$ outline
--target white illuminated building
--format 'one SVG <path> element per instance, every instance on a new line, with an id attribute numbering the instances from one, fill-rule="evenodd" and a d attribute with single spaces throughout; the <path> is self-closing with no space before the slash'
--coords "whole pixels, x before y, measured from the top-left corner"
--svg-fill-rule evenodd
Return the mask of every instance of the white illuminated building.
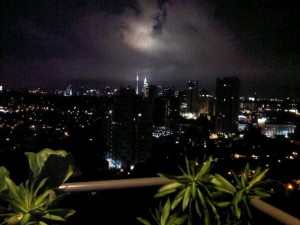
<path id="1" fill-rule="evenodd" d="M 267 118 L 263 117 L 264 118 L 259 118 L 257 121 L 258 126 L 261 127 L 262 131 L 262 134 L 266 135 L 268 137 L 285 136 L 283 137 L 288 138 L 288 135 L 294 133 L 296 127 L 294 124 L 290 123 L 267 123 Z"/>

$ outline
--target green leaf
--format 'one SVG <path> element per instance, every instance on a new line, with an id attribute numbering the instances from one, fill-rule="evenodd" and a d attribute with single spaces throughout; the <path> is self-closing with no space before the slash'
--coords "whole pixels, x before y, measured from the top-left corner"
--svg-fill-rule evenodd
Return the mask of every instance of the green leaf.
<path id="1" fill-rule="evenodd" d="M 185 157 L 186 169 L 187 174 L 190 175 L 191 175 L 190 167 L 190 163 L 187 158 L 188 157 Z"/>
<path id="2" fill-rule="evenodd" d="M 197 189 L 196 184 L 197 183 L 193 182 L 192 181 L 191 190 L 192 199 L 195 200 L 197 193 Z"/>
<path id="3" fill-rule="evenodd" d="M 205 212 L 205 217 L 204 224 L 207 225 L 211 225 L 210 214 L 209 210 L 206 209 Z"/>
<path id="4" fill-rule="evenodd" d="M 141 217 L 137 217 L 137 221 L 138 219 L 142 224 L 147 225 L 151 225 L 151 223 L 145 219 Z"/>
<path id="5" fill-rule="evenodd" d="M 44 178 L 46 179 L 42 179 L 39 183 L 38 181 L 38 185 L 35 189 L 33 193 L 33 195 L 34 199 L 45 184 L 48 178 Z M 36 184 L 33 182 L 32 185 L 33 186 Z"/>
<path id="6" fill-rule="evenodd" d="M 5 179 L 5 178 L 9 178 L 9 172 L 6 168 L 1 166 L 0 169 L 0 193 L 5 190 L 7 189 L 7 185 Z"/>
<path id="7" fill-rule="evenodd" d="M 256 176 L 254 177 L 253 178 L 249 183 L 249 187 L 251 187 L 257 183 L 258 182 L 262 180 L 265 176 L 269 169 L 267 169 L 265 170 Z"/>
<path id="8" fill-rule="evenodd" d="M 241 187 L 242 189 L 246 188 L 246 175 L 244 171 L 241 175 Z"/>
<path id="9" fill-rule="evenodd" d="M 170 213 L 171 207 L 170 199 L 168 197 L 168 199 L 165 205 L 164 206 L 160 221 L 160 225 L 165 225 L 168 219 Z"/>
<path id="10" fill-rule="evenodd" d="M 172 182 L 174 183 L 170 183 L 163 186 L 157 191 L 160 192 L 161 192 L 172 189 L 178 189 L 176 188 L 184 186 L 182 184 L 177 182 Z"/>
<path id="11" fill-rule="evenodd" d="M 241 189 L 242 185 L 241 186 L 241 182 L 238 178 L 236 174 L 232 171 L 231 172 L 231 173 L 233 176 L 236 182 L 237 183 L 236 188 Z"/>
<path id="12" fill-rule="evenodd" d="M 215 202 L 216 205 L 221 208 L 227 207 L 231 205 L 231 202 L 225 201 L 227 202 Z"/>
<path id="13" fill-rule="evenodd" d="M 240 192 L 237 192 L 234 198 L 235 198 L 238 203 L 242 201 L 243 195 L 244 194 L 243 191 L 238 191 Z"/>
<path id="14" fill-rule="evenodd" d="M 219 174 L 215 174 L 213 177 L 212 181 L 211 182 L 217 187 L 221 189 L 219 190 L 221 190 L 225 192 L 233 194 L 236 190 L 234 186 L 225 178 Z M 223 187 L 221 188 L 219 187 Z"/>
<path id="15" fill-rule="evenodd" d="M 216 208 L 214 204 L 211 200 L 207 198 L 207 202 L 210 207 L 212 211 L 215 216 L 215 218 L 217 222 L 218 225 L 219 223 L 219 216 Z"/>
<path id="16" fill-rule="evenodd" d="M 20 221 L 20 225 L 27 225 L 29 222 L 31 217 L 30 213 L 26 213 L 22 218 Z"/>
<path id="17" fill-rule="evenodd" d="M 190 186 L 186 188 L 185 191 L 183 200 L 182 205 L 182 210 L 184 211 L 186 208 L 190 200 L 190 198 L 191 186 Z"/>
<path id="18" fill-rule="evenodd" d="M 198 189 L 197 188 L 197 192 L 201 203 L 202 207 L 206 208 L 206 205 L 205 198 L 202 192 Z"/>
<path id="19" fill-rule="evenodd" d="M 43 216 L 42 217 L 50 220 L 61 221 L 65 221 L 65 219 L 63 217 L 47 213 L 48 214 L 46 214 Z"/>
<path id="20" fill-rule="evenodd" d="M 199 217 L 201 218 L 202 214 L 200 209 L 198 201 L 196 201 L 195 204 L 196 211 Z"/>
<path id="21" fill-rule="evenodd" d="M 154 195 L 154 198 L 159 198 L 170 194 L 176 192 L 176 189 L 170 189 L 172 190 L 168 190 L 161 192 L 159 192 Z"/>
<path id="22" fill-rule="evenodd" d="M 22 182 L 20 185 L 18 189 L 19 189 L 19 195 L 21 198 L 23 203 L 27 210 L 31 209 L 30 208 L 30 205 L 32 200 L 30 190 L 28 188 L 28 180 L 25 185 Z"/>
<path id="23" fill-rule="evenodd" d="M 7 185 L 7 187 L 10 192 L 10 193 L 13 197 L 15 199 L 21 200 L 20 196 L 19 195 L 19 191 L 17 187 L 13 181 L 10 178 L 6 177 L 5 176 L 5 181 Z"/>
<path id="24" fill-rule="evenodd" d="M 241 201 L 237 201 L 239 200 L 235 197 L 233 200 L 234 214 L 235 215 L 237 219 L 239 219 L 241 215 L 241 208 L 240 210 L 238 203 Z"/>
<path id="25" fill-rule="evenodd" d="M 261 172 L 261 168 L 259 167 L 257 167 L 254 172 L 253 177 L 255 177 Z"/>
<path id="26" fill-rule="evenodd" d="M 205 161 L 199 171 L 196 175 L 196 178 L 195 179 L 197 180 L 201 178 L 204 174 L 208 173 L 211 167 L 212 160 L 212 156 L 209 156 L 208 160 Z"/>
<path id="27" fill-rule="evenodd" d="M 50 203 L 49 198 L 50 192 L 48 191 L 46 191 L 44 192 L 37 197 L 33 203 L 34 208 L 39 208 L 44 206 L 49 203 Z"/>
<path id="28" fill-rule="evenodd" d="M 217 191 L 221 191 L 219 192 L 224 193 L 232 195 L 235 193 L 231 191 L 224 187 L 220 186 L 216 186 L 214 187 Z"/>
<path id="29" fill-rule="evenodd" d="M 185 216 L 177 217 L 174 224 L 177 225 L 185 224 L 183 223 L 188 219 L 188 215 L 183 215 Z"/>
<path id="30" fill-rule="evenodd" d="M 69 169 L 72 161 L 72 158 L 70 154 L 65 157 L 55 154 L 50 154 L 47 159 L 44 163 L 43 167 L 37 179 L 37 182 L 45 178 L 48 178 L 46 185 L 49 189 L 59 187 L 65 179 L 68 173 L 69 173 Z"/>
<path id="31" fill-rule="evenodd" d="M 25 154 L 28 160 L 30 168 L 33 174 L 33 176 L 35 179 L 38 175 L 41 169 L 41 168 L 38 163 L 37 158 L 37 154 L 33 152 L 26 152 Z"/>
<path id="32" fill-rule="evenodd" d="M 26 207 L 17 187 L 11 179 L 6 177 L 5 180 L 7 184 L 7 187 L 12 198 L 8 199 L 7 201 L 22 212 L 27 212 Z"/>
<path id="33" fill-rule="evenodd" d="M 178 204 L 182 201 L 185 191 L 185 189 L 182 189 L 176 196 L 173 201 L 171 205 L 171 208 L 172 210 L 176 208 Z"/>
<path id="34" fill-rule="evenodd" d="M 172 180 L 176 180 L 179 178 L 176 176 L 163 174 L 161 173 L 156 174 L 161 177 L 166 178 Z"/>
<path id="35" fill-rule="evenodd" d="M 245 197 L 244 196 L 243 201 L 244 205 L 246 209 L 246 211 L 250 219 L 252 218 L 251 211 L 249 207 L 248 203 Z"/>
<path id="36" fill-rule="evenodd" d="M 177 214 L 172 214 L 174 215 L 169 216 L 168 221 L 167 219 L 166 225 L 175 225 L 176 217 L 177 219 Z"/>
<path id="37" fill-rule="evenodd" d="M 253 191 L 256 195 L 263 198 L 271 196 L 270 195 L 268 192 L 261 188 L 254 188 Z"/>
<path id="38" fill-rule="evenodd" d="M 187 173 L 179 166 L 180 171 L 184 174 L 183 175 L 184 179 L 188 179 L 190 181 L 191 178 L 189 174 Z"/>

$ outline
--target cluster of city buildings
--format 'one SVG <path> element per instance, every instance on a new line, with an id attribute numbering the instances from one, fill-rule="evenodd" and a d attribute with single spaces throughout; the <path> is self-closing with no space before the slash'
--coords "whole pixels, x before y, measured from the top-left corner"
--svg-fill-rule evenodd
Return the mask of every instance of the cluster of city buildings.
<path id="1" fill-rule="evenodd" d="M 132 165 L 138 162 L 146 161 L 152 155 L 152 140 L 173 135 L 187 135 L 187 131 L 199 120 L 206 121 L 206 125 L 200 124 L 196 129 L 202 134 L 201 138 L 228 138 L 239 137 L 250 125 L 261 129 L 261 133 L 269 137 L 282 137 L 289 138 L 295 131 L 296 127 L 295 118 L 299 115 L 297 102 L 288 99 L 284 100 L 272 99 L 259 99 L 255 97 L 244 98 L 240 96 L 240 80 L 236 77 L 227 77 L 216 80 L 216 91 L 214 96 L 199 87 L 198 81 L 189 81 L 185 90 L 177 92 L 171 87 L 162 87 L 148 84 L 145 77 L 142 88 L 140 88 L 139 78 L 137 74 L 135 88 L 127 87 L 116 90 L 106 88 L 101 91 L 95 90 L 84 91 L 82 87 L 79 91 L 74 91 L 70 85 L 64 91 L 56 91 L 56 95 L 68 97 L 76 96 L 80 97 L 89 96 L 94 96 L 104 99 L 105 104 L 96 106 L 100 109 L 96 114 L 92 109 L 84 111 L 91 114 L 84 116 L 90 120 L 84 121 L 79 119 L 80 109 L 75 107 L 61 113 L 70 117 L 74 117 L 73 123 L 77 123 L 84 127 L 96 120 L 101 124 L 99 128 L 106 147 L 106 158 L 110 166 L 119 168 Z M 22 113 L 22 110 L 57 110 L 56 106 L 50 103 L 43 107 L 36 105 L 29 108 L 14 105 L 10 101 L 11 105 L 2 103 L 0 113 Z M 48 128 L 61 133 L 62 138 L 68 138 L 68 129 L 62 123 L 60 127 L 50 124 L 43 124 L 44 129 Z M 32 94 L 45 94 L 39 89 L 29 91 Z M 200 138 L 189 138 L 190 142 L 196 145 Z M 34 131 L 37 127 L 34 123 L 30 123 Z M 5 127 L 5 122 L 1 121 L 0 128 Z"/>

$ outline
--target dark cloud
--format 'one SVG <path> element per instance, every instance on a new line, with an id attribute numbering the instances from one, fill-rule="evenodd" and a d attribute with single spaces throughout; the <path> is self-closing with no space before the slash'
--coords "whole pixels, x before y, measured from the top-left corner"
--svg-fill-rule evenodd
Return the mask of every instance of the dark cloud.
<path id="1" fill-rule="evenodd" d="M 268 0 L 256 1 L 240 1 L 236 0 L 220 1 L 173 0 L 169 1 L 140 0 L 84 1 L 10 1 L 3 0 L 1 4 L 1 47 L 2 51 L 1 64 L 1 83 L 8 86 L 19 87 L 23 85 L 51 87 L 64 86 L 72 82 L 103 86 L 110 84 L 133 85 L 137 71 L 142 76 L 147 76 L 148 83 L 169 85 L 184 88 L 189 79 L 198 80 L 200 85 L 213 91 L 216 77 L 237 76 L 242 80 L 245 92 L 257 91 L 267 95 L 261 84 L 265 82 L 267 87 L 270 83 L 277 94 L 281 89 L 291 84 L 290 80 L 294 79 L 293 86 L 300 85 L 300 81 L 297 77 L 299 70 L 299 15 L 292 6 L 285 3 L 276 4 Z M 281 83 L 274 82 L 275 78 L 281 78 Z M 18 82 L 24 78 L 26 82 Z"/>

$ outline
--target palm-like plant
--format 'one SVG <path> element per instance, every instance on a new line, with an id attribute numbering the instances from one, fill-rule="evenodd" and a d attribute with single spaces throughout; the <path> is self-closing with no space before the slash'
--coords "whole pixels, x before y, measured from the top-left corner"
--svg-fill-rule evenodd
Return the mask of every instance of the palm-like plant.
<path id="1" fill-rule="evenodd" d="M 187 222 L 188 216 L 186 215 L 179 216 L 177 212 L 171 214 L 171 203 L 169 198 L 168 198 L 164 206 L 163 206 L 160 204 L 158 209 L 155 210 L 155 214 L 151 212 L 154 223 L 158 225 L 183 225 L 186 220 Z M 151 223 L 147 220 L 143 218 L 139 217 L 137 219 L 142 223 L 145 225 L 151 225 Z"/>
<path id="2" fill-rule="evenodd" d="M 185 160 L 186 170 L 180 169 L 184 175 L 182 177 L 178 177 L 159 174 L 160 176 L 175 180 L 173 183 L 167 184 L 160 188 L 155 196 L 156 197 L 161 197 L 172 194 L 172 193 L 176 194 L 174 198 L 171 203 L 171 210 L 177 209 L 183 213 L 187 212 L 191 221 L 195 220 L 200 220 L 205 225 L 214 223 L 219 224 L 219 217 L 215 206 L 213 200 L 213 186 L 211 182 L 211 178 L 210 171 L 212 167 L 213 161 L 211 156 L 205 161 L 199 165 L 193 161 L 189 161 L 186 157 Z M 197 214 L 197 217 L 193 216 Z"/>
<path id="3" fill-rule="evenodd" d="M 65 194 L 62 193 L 58 194 L 55 189 L 72 175 L 71 156 L 62 150 L 54 151 L 50 149 L 45 149 L 37 153 L 30 152 L 26 153 L 29 163 L 31 171 L 30 178 L 18 186 L 9 177 L 9 172 L 5 167 L 0 167 L 0 196 L 3 201 L 6 202 L 6 207 L 2 207 L 0 213 L 0 218 L 4 218 L 4 221 L 0 224 L 33 225 L 46 225 L 49 223 L 59 223 L 64 222 L 66 218 L 73 214 L 75 210 L 65 209 L 54 209 L 54 203 Z"/>
<path id="4" fill-rule="evenodd" d="M 220 224 L 234 225 L 241 224 L 250 224 L 251 220 L 251 212 L 249 206 L 249 201 L 254 198 L 262 198 L 270 196 L 271 191 L 262 186 L 272 181 L 264 179 L 268 170 L 262 170 L 259 166 L 253 171 L 249 170 L 248 163 L 238 177 L 232 170 L 234 179 L 232 183 L 219 174 L 211 174 L 210 171 L 212 167 L 213 161 L 211 156 L 199 166 L 194 162 L 185 159 L 186 165 L 186 170 L 181 169 L 183 176 L 180 177 L 158 174 L 162 177 L 164 177 L 175 181 L 165 185 L 160 188 L 155 196 L 156 198 L 167 196 L 169 197 L 164 207 L 160 206 L 156 211 L 156 213 L 152 215 L 158 225 L 180 224 L 205 224 L 203 225 Z M 150 222 L 142 218 L 137 219 L 145 225 L 151 225 Z M 177 222 L 176 218 L 180 218 Z"/>
<path id="5" fill-rule="evenodd" d="M 215 174 L 213 177 L 212 182 L 215 186 L 216 191 L 220 194 L 230 195 L 231 196 L 228 201 L 218 202 L 216 204 L 221 207 L 227 207 L 230 211 L 229 215 L 232 215 L 230 220 L 232 224 L 250 224 L 252 218 L 251 211 L 249 205 L 250 200 L 254 198 L 262 198 L 269 197 L 272 191 L 265 188 L 264 186 L 272 181 L 268 179 L 264 180 L 265 176 L 269 169 L 263 170 L 263 172 L 259 166 L 253 172 L 249 168 L 249 164 L 247 164 L 244 169 L 239 176 L 234 172 L 230 171 L 234 178 L 234 186 L 227 180 L 219 174 Z"/>

